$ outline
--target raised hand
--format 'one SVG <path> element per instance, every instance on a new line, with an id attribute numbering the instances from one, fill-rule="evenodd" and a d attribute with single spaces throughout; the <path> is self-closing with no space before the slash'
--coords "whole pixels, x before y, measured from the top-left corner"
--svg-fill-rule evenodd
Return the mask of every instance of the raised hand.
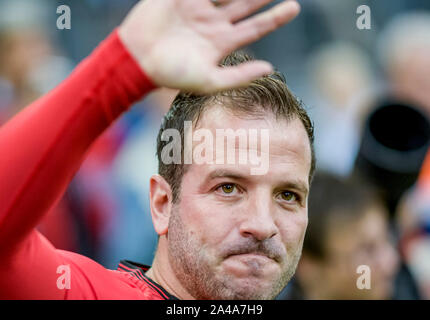
<path id="1" fill-rule="evenodd" d="M 255 79 L 271 72 L 273 67 L 267 62 L 258 60 L 246 63 L 233 67 L 219 67 L 218 64 L 222 58 L 237 49 L 257 40 L 293 19 L 300 12 L 300 7 L 296 1 L 284 1 L 277 5 L 256 15 L 248 17 L 259 9 L 274 0 L 219 0 L 215 2 L 208 0 L 145 0 L 138 3 L 129 14 L 119 28 L 119 34 L 123 42 L 146 73 L 157 85 L 177 89 L 202 93 L 208 93 L 231 88 L 243 86 Z"/>

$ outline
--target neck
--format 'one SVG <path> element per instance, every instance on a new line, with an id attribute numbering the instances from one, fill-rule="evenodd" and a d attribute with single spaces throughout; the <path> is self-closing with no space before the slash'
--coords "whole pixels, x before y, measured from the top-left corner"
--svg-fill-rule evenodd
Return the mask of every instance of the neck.
<path id="1" fill-rule="evenodd" d="M 159 244 L 153 261 L 152 266 L 145 274 L 155 282 L 161 286 L 167 291 L 171 294 L 182 300 L 195 300 L 195 298 L 190 294 L 188 292 L 177 278 L 169 262 L 167 248 L 164 239 L 160 239 L 160 243 Z"/>

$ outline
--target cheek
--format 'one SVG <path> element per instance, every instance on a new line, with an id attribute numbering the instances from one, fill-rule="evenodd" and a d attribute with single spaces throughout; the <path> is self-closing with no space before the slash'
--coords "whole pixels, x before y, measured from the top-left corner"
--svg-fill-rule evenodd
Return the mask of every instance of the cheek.
<path id="1" fill-rule="evenodd" d="M 297 213 L 288 213 L 282 217 L 278 220 L 280 233 L 282 241 L 287 248 L 291 250 L 297 248 L 303 241 L 308 222 L 307 213 L 303 212 L 299 212 Z"/>
<path id="2" fill-rule="evenodd" d="M 224 208 L 218 208 L 216 204 L 214 204 L 207 200 L 202 199 L 198 196 L 184 196 L 181 201 L 180 211 L 182 215 L 182 218 L 188 229 L 199 241 L 201 245 L 213 246 L 219 244 L 225 239 L 226 239 L 234 223 L 232 213 Z"/>

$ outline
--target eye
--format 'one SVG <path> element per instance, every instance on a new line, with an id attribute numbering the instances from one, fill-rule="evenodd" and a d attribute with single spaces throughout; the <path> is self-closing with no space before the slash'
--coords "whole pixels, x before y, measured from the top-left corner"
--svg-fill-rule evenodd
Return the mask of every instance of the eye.
<path id="1" fill-rule="evenodd" d="M 222 195 L 226 195 L 230 196 L 234 195 L 239 191 L 237 185 L 233 183 L 225 183 L 221 185 L 220 185 L 217 187 L 216 187 L 215 191 Z"/>
<path id="2" fill-rule="evenodd" d="M 237 187 L 233 184 L 224 184 L 219 187 L 220 189 L 221 187 L 222 192 L 226 194 L 230 194 L 234 192 L 236 188 Z"/>
<path id="3" fill-rule="evenodd" d="M 293 202 L 297 201 L 298 199 L 297 195 L 295 193 L 287 191 L 285 191 L 280 193 L 281 199 L 290 203 Z"/>

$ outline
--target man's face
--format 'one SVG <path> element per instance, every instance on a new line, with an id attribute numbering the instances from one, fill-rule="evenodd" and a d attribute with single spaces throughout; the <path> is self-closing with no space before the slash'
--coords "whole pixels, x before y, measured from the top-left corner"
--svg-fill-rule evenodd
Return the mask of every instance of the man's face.
<path id="1" fill-rule="evenodd" d="M 212 107 L 204 113 L 198 124 L 197 128 L 209 129 L 215 138 L 216 129 L 246 129 L 268 130 L 270 140 L 268 156 L 269 162 L 267 173 L 263 175 L 251 175 L 251 168 L 256 166 L 248 162 L 239 164 L 237 154 L 257 150 L 258 154 L 264 150 L 259 143 L 255 146 L 240 146 L 238 142 L 233 146 L 236 156 L 236 164 L 228 164 L 220 159 L 216 148 L 213 156 L 213 164 L 191 164 L 182 179 L 180 198 L 173 207 L 169 223 L 168 233 L 169 261 L 178 279 L 191 295 L 198 299 L 273 299 L 294 274 L 301 252 L 304 236 L 308 221 L 307 212 L 308 181 L 311 162 L 311 151 L 308 137 L 300 120 L 276 120 L 271 116 L 261 119 L 240 118 L 219 107 Z M 215 164 L 221 162 L 226 164 Z"/>
<path id="2" fill-rule="evenodd" d="M 334 223 L 331 227 L 326 242 L 329 257 L 322 267 L 320 287 L 324 288 L 331 298 L 342 299 L 387 299 L 391 297 L 394 277 L 398 267 L 398 256 L 390 241 L 387 220 L 387 214 L 384 209 L 378 206 L 369 207 L 358 221 L 351 222 L 342 225 Z M 370 280 L 371 288 L 361 290 L 357 288 L 357 279 L 360 275 L 356 270 L 359 265 L 367 265 L 370 269 L 371 275 Z"/>

